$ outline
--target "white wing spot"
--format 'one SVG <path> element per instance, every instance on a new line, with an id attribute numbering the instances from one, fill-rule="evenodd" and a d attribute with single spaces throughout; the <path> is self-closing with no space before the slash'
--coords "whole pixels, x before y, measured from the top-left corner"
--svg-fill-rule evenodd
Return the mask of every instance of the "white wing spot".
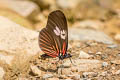
<path id="1" fill-rule="evenodd" d="M 60 35 L 60 31 L 58 27 L 56 25 L 56 29 L 54 29 L 54 33 L 58 36 Z"/>
<path id="2" fill-rule="evenodd" d="M 60 31 L 60 29 L 56 26 L 54 30 L 54 33 L 58 36 L 59 36 L 63 39 L 65 39 L 66 35 L 65 31 L 64 30 Z"/>

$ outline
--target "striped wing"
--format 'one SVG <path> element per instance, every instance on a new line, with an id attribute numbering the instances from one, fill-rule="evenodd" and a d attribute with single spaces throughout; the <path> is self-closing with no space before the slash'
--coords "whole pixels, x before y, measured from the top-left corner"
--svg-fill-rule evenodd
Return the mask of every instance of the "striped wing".
<path id="1" fill-rule="evenodd" d="M 39 45 L 42 51 L 46 54 L 52 57 L 57 57 L 59 53 L 58 46 L 54 44 L 56 43 L 54 39 L 50 33 L 47 29 L 48 28 L 44 28 L 40 31 L 39 36 Z"/>
<path id="2" fill-rule="evenodd" d="M 56 11 L 51 12 L 49 16 L 48 15 L 48 19 L 47 23 L 46 28 L 45 28 L 40 31 L 39 38 L 39 45 L 42 51 L 48 55 L 52 57 L 58 57 L 62 54 L 63 57 L 66 53 L 68 45 L 68 32 L 67 23 L 66 19 L 64 15 L 61 11 L 58 10 Z"/>
<path id="3" fill-rule="evenodd" d="M 68 31 L 67 22 L 65 17 L 63 13 L 64 12 L 59 11 L 61 10 L 58 10 L 51 12 L 49 16 L 48 17 L 47 26 L 46 27 L 48 30 L 52 35 L 52 38 L 53 36 L 58 46 L 60 53 L 62 53 L 64 55 L 66 53 L 68 45 Z M 64 40 L 61 36 L 61 32 L 65 32 L 65 37 Z M 54 32 L 55 29 L 59 34 L 60 31 L 60 35 Z"/>

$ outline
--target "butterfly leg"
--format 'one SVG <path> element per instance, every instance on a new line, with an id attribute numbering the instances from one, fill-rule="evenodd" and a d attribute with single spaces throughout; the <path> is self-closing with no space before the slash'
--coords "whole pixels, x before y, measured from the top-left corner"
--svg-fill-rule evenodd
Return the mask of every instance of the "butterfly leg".
<path id="1" fill-rule="evenodd" d="M 76 66 L 73 62 L 71 58 L 69 58 L 70 61 L 73 66 Z"/>
<path id="2" fill-rule="evenodd" d="M 71 58 L 73 56 L 70 54 L 66 53 L 64 57 L 65 58 L 69 58 L 71 63 L 71 64 L 75 66 L 75 64 L 73 64 L 73 62 Z"/>

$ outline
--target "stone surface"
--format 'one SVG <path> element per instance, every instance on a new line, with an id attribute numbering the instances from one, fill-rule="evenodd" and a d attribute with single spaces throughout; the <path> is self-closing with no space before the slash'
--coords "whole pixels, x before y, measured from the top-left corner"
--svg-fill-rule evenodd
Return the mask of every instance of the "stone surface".
<path id="1" fill-rule="evenodd" d="M 43 74 L 43 79 L 52 78 L 54 76 L 51 74 L 45 74 L 44 76 Z"/>
<path id="2" fill-rule="evenodd" d="M 57 0 L 56 2 L 59 7 L 64 8 L 74 8 L 79 4 L 80 0 L 66 0 L 68 1 L 64 0 Z"/>
<path id="3" fill-rule="evenodd" d="M 80 75 L 78 74 L 76 75 L 74 75 L 73 79 L 76 80 L 80 80 Z"/>
<path id="4" fill-rule="evenodd" d="M 111 49 L 116 48 L 119 46 L 116 44 L 112 44 L 114 45 L 108 45 L 107 47 Z"/>
<path id="5" fill-rule="evenodd" d="M 41 70 L 39 70 L 37 66 L 32 66 L 30 67 L 33 74 L 39 76 L 41 76 Z"/>
<path id="6" fill-rule="evenodd" d="M 83 75 L 86 79 L 88 76 L 91 76 L 95 74 L 94 72 L 84 72 Z"/>
<path id="7" fill-rule="evenodd" d="M 38 13 L 39 9 L 37 5 L 34 3 L 30 1 L 26 1 L 14 0 L 15 1 L 11 0 L 2 0 L 1 2 L 0 0 L 0 4 L 2 4 L 7 5 L 5 7 L 12 9 L 14 11 L 15 11 L 21 15 L 25 17 L 27 17 L 34 13 Z"/>
<path id="8" fill-rule="evenodd" d="M 118 75 L 119 73 L 120 75 L 120 70 L 118 70 L 114 73 Z"/>
<path id="9" fill-rule="evenodd" d="M 14 56 L 3 55 L 1 52 L 0 56 L 0 60 L 5 62 L 6 63 L 10 65 L 12 64 L 12 59 L 13 61 Z"/>
<path id="10" fill-rule="evenodd" d="M 83 40 L 81 41 L 90 40 L 94 40 L 98 42 L 102 42 L 106 44 L 113 44 L 113 40 L 103 32 L 99 31 L 97 31 L 89 29 L 85 29 L 73 28 L 69 28 L 69 40 Z"/>
<path id="11" fill-rule="evenodd" d="M 0 16 L 2 16 L 6 17 L 17 24 L 19 24 L 24 27 L 30 29 L 34 29 L 34 27 L 32 23 L 29 22 L 31 21 L 27 21 L 29 20 L 24 17 L 20 15 L 14 11 L 10 9 L 2 8 L 0 10 Z M 2 0 L 0 0 L 0 1 L 1 1 Z"/>
<path id="12" fill-rule="evenodd" d="M 19 80 L 28 80 L 30 79 L 20 77 L 20 78 L 17 79 Z"/>
<path id="13" fill-rule="evenodd" d="M 0 58 L 3 62 L 4 59 L 5 63 L 6 63 L 10 65 L 12 64 L 10 63 L 22 64 L 22 63 L 26 61 L 31 57 L 36 54 L 40 51 L 40 49 L 38 45 L 38 33 L 34 31 L 26 29 L 19 25 L 13 22 L 7 18 L 2 16 L 0 16 L 0 27 L 1 25 L 0 30 Z M 13 62 L 10 61 L 14 60 L 13 61 Z M 19 63 L 18 62 L 19 60 Z"/>
<path id="14" fill-rule="evenodd" d="M 93 20 L 83 20 L 85 21 L 77 22 L 72 26 L 74 27 L 85 28 L 98 29 L 103 27 L 104 26 L 102 22 Z"/>
<path id="15" fill-rule="evenodd" d="M 64 80 L 73 80 L 69 78 L 67 79 Z"/>
<path id="16" fill-rule="evenodd" d="M 79 58 L 87 58 L 92 57 L 90 55 L 83 51 L 80 51 L 79 56 Z"/>
<path id="17" fill-rule="evenodd" d="M 120 41 L 120 34 L 116 34 L 114 38 L 116 38 L 114 39 Z"/>
<path id="18" fill-rule="evenodd" d="M 95 54 L 100 55 L 102 54 L 102 52 L 98 52 Z"/>
<path id="19" fill-rule="evenodd" d="M 59 78 L 48 78 L 48 80 L 59 80 Z"/>
<path id="20" fill-rule="evenodd" d="M 115 61 L 111 61 L 111 63 L 116 64 L 120 64 L 120 60 L 113 60 Z"/>
<path id="21" fill-rule="evenodd" d="M 0 68 L 0 80 L 2 80 L 5 73 L 5 72 L 1 66 Z"/>
<path id="22" fill-rule="evenodd" d="M 73 59 L 73 63 L 74 63 L 72 67 L 71 66 L 71 71 L 76 71 L 78 72 L 83 71 L 87 71 L 93 69 L 102 67 L 101 66 L 101 61 L 97 60 L 81 59 L 75 59 L 74 61 Z M 72 65 L 70 61 L 71 60 L 68 60 L 62 64 L 65 66 L 69 66 Z"/>

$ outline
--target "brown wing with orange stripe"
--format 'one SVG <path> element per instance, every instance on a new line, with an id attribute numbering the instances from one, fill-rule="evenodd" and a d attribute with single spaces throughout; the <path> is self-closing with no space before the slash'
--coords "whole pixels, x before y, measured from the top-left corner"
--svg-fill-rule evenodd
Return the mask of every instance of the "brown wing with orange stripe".
<path id="1" fill-rule="evenodd" d="M 54 11 L 49 14 L 47 23 L 46 27 L 51 34 L 52 36 L 55 40 L 57 45 L 58 45 L 59 51 L 59 52 L 63 54 L 63 57 L 65 55 L 68 47 L 68 30 L 66 18 L 64 14 L 64 13 L 59 10 L 55 10 L 57 11 Z M 64 35 L 61 34 L 64 33 Z"/>
<path id="2" fill-rule="evenodd" d="M 39 45 L 42 51 L 46 54 L 52 57 L 57 57 L 59 53 L 59 49 L 57 43 L 56 42 L 49 31 L 48 32 L 47 28 L 44 28 L 40 31 L 39 36 Z"/>

